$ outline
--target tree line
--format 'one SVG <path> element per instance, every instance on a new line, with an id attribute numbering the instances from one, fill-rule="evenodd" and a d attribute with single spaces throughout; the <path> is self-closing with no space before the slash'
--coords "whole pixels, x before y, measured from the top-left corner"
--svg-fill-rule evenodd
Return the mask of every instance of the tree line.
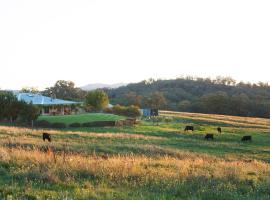
<path id="1" fill-rule="evenodd" d="M 109 102 L 114 105 L 128 106 L 132 105 L 143 108 L 156 108 L 177 111 L 196 112 L 218 114 L 223 114 L 243 116 L 270 117 L 270 84 L 261 82 L 257 83 L 239 82 L 230 77 L 216 77 L 215 79 L 195 77 L 188 76 L 170 80 L 158 80 L 150 79 L 142 81 L 138 83 L 134 83 L 114 89 L 103 88 L 101 91 L 105 92 L 108 95 L 109 99 L 103 98 L 104 95 L 99 96 L 95 94 L 92 95 L 78 87 L 75 87 L 75 82 L 60 80 L 56 82 L 54 86 L 47 88 L 43 91 L 40 92 L 46 96 L 52 96 L 62 99 L 86 102 L 86 109 L 100 109 L 100 105 L 96 104 L 94 99 L 97 98 L 103 99 L 103 106 Z M 26 88 L 24 91 L 37 92 L 34 88 Z"/>

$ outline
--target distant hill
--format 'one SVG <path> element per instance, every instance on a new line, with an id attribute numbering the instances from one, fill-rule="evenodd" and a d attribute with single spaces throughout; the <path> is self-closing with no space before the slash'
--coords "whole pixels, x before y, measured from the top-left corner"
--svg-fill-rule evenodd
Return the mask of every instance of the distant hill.
<path id="1" fill-rule="evenodd" d="M 243 116 L 248 116 L 265 117 L 270 118 L 270 85 L 261 82 L 257 83 L 251 83 L 237 82 L 229 77 L 218 77 L 214 80 L 207 78 L 199 78 L 188 77 L 184 78 L 181 78 L 169 80 L 150 80 L 129 84 L 125 86 L 114 89 L 107 89 L 111 104 L 129 105 L 133 99 L 139 99 L 141 103 L 141 107 L 147 107 L 147 100 L 150 94 L 154 92 L 159 92 L 163 94 L 167 101 L 166 109 L 168 110 L 190 112 L 197 112 L 213 114 L 221 114 Z"/>
<path id="2" fill-rule="evenodd" d="M 126 86 L 128 84 L 124 83 L 109 84 L 97 83 L 93 83 L 95 84 L 90 84 L 80 87 L 82 90 L 89 91 L 97 89 L 105 88 L 112 89 L 118 88 L 122 86 Z"/>

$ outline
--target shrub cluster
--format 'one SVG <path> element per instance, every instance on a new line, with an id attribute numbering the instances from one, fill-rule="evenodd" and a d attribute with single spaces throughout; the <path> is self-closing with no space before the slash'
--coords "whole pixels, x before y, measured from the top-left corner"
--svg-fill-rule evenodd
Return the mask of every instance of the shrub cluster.
<path id="1" fill-rule="evenodd" d="M 131 105 L 133 106 L 125 106 L 115 105 L 115 106 L 111 108 L 107 108 L 103 111 L 105 112 L 117 115 L 120 115 L 130 117 L 139 117 L 141 114 L 139 108 L 140 107 L 135 106 Z"/>
<path id="2" fill-rule="evenodd" d="M 143 119 L 148 122 L 151 122 L 155 124 L 159 125 L 159 123 L 164 123 L 168 124 L 174 122 L 172 121 L 176 121 L 176 119 L 172 117 L 156 116 L 154 117 L 144 117 Z"/>
<path id="3" fill-rule="evenodd" d="M 119 120 L 116 122 L 116 126 L 133 126 L 140 123 L 139 122 L 136 118 L 130 118 L 123 120 Z"/>

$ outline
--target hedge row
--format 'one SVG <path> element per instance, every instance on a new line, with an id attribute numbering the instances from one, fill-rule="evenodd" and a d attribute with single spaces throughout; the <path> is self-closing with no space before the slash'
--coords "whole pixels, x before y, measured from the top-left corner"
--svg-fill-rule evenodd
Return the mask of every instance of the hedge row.
<path id="1" fill-rule="evenodd" d="M 116 122 L 117 121 L 97 121 L 93 122 L 90 122 L 84 123 L 80 126 L 85 127 L 98 127 L 111 126 L 115 126 Z"/>
<path id="2" fill-rule="evenodd" d="M 73 123 L 68 126 L 69 127 L 73 128 L 84 127 L 102 127 L 111 126 L 109 127 L 118 126 L 131 126 L 136 124 L 139 122 L 134 118 L 128 118 L 130 119 L 115 121 L 98 121 L 83 123 Z M 67 125 L 64 123 L 51 123 L 45 120 L 39 120 L 41 121 L 36 121 L 34 125 L 37 127 L 44 128 L 53 128 L 60 129 L 67 128 Z"/>
<path id="3" fill-rule="evenodd" d="M 95 122 L 79 123 L 73 123 L 68 126 L 72 128 L 85 127 L 101 127 L 110 126 L 114 126 L 116 125 L 116 121 L 95 121 Z M 45 120 L 39 120 L 41 121 L 36 121 L 34 125 L 37 127 L 44 128 L 55 128 L 60 129 L 67 128 L 67 125 L 64 123 L 51 123 Z"/>

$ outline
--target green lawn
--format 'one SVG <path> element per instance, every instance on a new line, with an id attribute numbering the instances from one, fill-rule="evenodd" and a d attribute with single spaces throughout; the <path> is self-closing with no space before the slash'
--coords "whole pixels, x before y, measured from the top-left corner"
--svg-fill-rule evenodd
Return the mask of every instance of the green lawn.
<path id="1" fill-rule="evenodd" d="M 51 123 L 60 122 L 60 123 L 64 123 L 67 125 L 71 124 L 72 123 L 81 123 L 97 121 L 113 121 L 117 120 L 124 119 L 124 117 L 111 114 L 97 113 L 89 113 L 85 114 L 73 115 L 55 116 L 41 116 L 37 119 L 40 120 L 45 120 Z"/>

